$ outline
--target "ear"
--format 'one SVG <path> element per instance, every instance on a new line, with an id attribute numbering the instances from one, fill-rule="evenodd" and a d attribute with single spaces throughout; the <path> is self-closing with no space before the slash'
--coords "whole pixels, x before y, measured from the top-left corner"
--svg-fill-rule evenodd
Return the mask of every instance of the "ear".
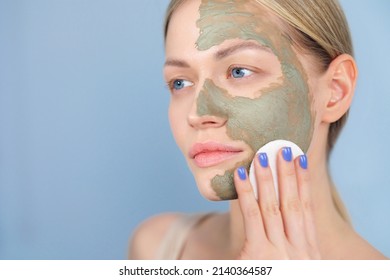
<path id="1" fill-rule="evenodd" d="M 358 74 L 357 66 L 353 57 L 347 54 L 341 54 L 333 60 L 326 71 L 327 89 L 328 94 L 326 107 L 323 116 L 323 121 L 329 123 L 333 123 L 342 117 L 348 110 L 351 104 L 354 93 L 356 83 Z"/>

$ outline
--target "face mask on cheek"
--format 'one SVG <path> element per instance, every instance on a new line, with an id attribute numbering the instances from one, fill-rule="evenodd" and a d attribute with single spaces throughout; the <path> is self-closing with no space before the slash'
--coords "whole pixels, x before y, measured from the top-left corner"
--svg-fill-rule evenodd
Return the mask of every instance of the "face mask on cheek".
<path id="1" fill-rule="evenodd" d="M 225 90 L 216 86 L 212 80 L 206 80 L 197 100 L 197 114 L 200 116 L 217 116 L 227 120 L 226 127 L 227 134 L 232 140 L 243 141 L 250 147 L 252 151 L 251 156 L 242 162 L 238 162 L 233 169 L 225 171 L 224 175 L 216 175 L 211 181 L 211 186 L 217 196 L 222 200 L 228 200 L 237 198 L 233 180 L 233 171 L 239 166 L 244 166 L 248 169 L 251 162 L 256 151 L 264 145 L 272 140 L 283 139 L 294 142 L 306 152 L 310 143 L 312 126 L 309 100 L 307 87 L 298 71 L 292 67 L 284 66 L 285 71 L 289 71 L 290 75 L 289 79 L 285 79 L 285 83 L 267 89 L 256 94 L 257 98 L 251 98 L 231 95 Z M 302 84 L 296 81 L 301 80 Z"/>

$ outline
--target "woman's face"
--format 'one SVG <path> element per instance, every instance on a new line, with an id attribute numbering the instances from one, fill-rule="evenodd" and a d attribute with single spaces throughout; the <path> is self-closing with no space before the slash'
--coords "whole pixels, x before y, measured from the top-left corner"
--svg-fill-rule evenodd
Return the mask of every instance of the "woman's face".
<path id="1" fill-rule="evenodd" d="M 302 57 L 295 52 L 289 38 L 283 34 L 274 17 L 270 15 L 258 4 L 248 1 L 207 0 L 209 1 L 186 1 L 174 13 L 170 22 L 166 40 L 166 63 L 164 67 L 164 75 L 171 92 L 171 101 L 169 111 L 170 124 L 177 143 L 185 157 L 203 196 L 212 200 L 224 200 L 237 198 L 233 181 L 234 170 L 239 166 L 249 166 L 257 150 L 265 144 L 273 140 L 282 139 L 294 142 L 307 153 L 313 134 L 314 114 L 307 76 L 302 65 Z"/>

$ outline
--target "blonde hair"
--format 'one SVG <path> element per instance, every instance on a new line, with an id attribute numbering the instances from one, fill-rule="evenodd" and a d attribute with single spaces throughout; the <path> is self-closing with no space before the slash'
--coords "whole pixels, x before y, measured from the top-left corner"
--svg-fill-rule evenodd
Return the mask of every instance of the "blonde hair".
<path id="1" fill-rule="evenodd" d="M 295 44 L 303 50 L 308 52 L 317 59 L 320 71 L 325 71 L 333 60 L 339 55 L 344 53 L 353 56 L 353 49 L 352 42 L 347 20 L 338 0 L 294 0 L 290 1 L 282 0 L 253 0 L 267 8 L 282 20 L 286 25 L 286 32 Z M 347 111 L 340 119 L 330 125 L 328 133 L 327 150 L 327 155 L 329 156 L 342 128 L 345 124 L 348 115 Z M 332 184 L 331 191 L 334 204 L 343 219 L 350 222 L 349 216 L 345 207 L 336 189 Z M 186 0 L 172 0 L 167 9 L 164 27 L 164 37 L 166 37 L 169 25 L 170 19 L 175 10 Z"/>

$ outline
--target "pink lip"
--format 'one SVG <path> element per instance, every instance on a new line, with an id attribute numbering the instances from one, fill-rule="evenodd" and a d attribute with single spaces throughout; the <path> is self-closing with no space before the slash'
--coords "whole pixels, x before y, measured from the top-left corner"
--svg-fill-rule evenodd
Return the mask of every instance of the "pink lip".
<path id="1" fill-rule="evenodd" d="M 189 157 L 194 160 L 194 161 L 197 166 L 202 168 L 214 166 L 227 160 L 235 156 L 242 151 L 242 149 L 214 142 L 208 142 L 206 143 L 196 143 L 191 149 L 189 153 Z"/>

